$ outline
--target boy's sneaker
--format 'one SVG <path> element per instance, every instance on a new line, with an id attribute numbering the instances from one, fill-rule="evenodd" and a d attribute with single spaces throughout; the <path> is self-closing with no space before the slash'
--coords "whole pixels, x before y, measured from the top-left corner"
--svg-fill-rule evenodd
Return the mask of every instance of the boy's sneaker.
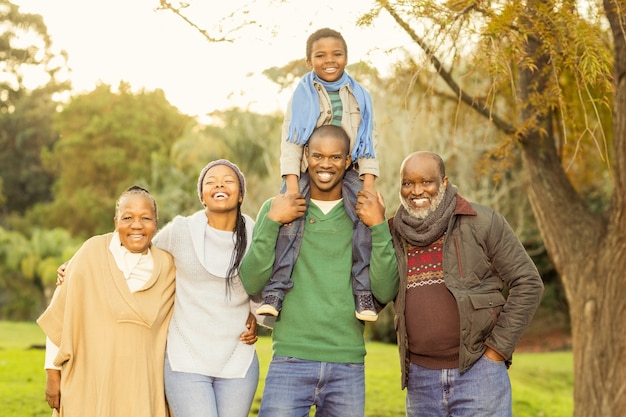
<path id="1" fill-rule="evenodd" d="M 356 295 L 355 298 L 356 311 L 355 312 L 356 317 L 360 320 L 367 321 L 375 321 L 379 318 L 375 308 L 373 296 L 370 294 L 363 294 L 361 295 Z"/>
<path id="2" fill-rule="evenodd" d="M 277 317 L 282 306 L 282 302 L 280 298 L 273 295 L 269 295 L 264 298 L 264 303 L 259 306 L 254 314 L 260 315 L 271 316 Z"/>

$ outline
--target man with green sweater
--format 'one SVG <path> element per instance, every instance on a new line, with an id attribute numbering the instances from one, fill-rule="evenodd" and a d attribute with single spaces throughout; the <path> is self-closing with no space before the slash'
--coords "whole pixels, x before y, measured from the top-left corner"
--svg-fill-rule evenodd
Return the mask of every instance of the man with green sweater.
<path id="1" fill-rule="evenodd" d="M 266 379 L 259 417 L 291 417 L 307 415 L 312 406 L 316 406 L 316 416 L 363 417 L 365 397 L 364 366 L 365 346 L 363 338 L 364 323 L 355 318 L 353 294 L 351 284 L 353 223 L 343 206 L 350 203 L 342 199 L 342 180 L 345 172 L 351 165 L 348 137 L 341 127 L 327 125 L 318 128 L 313 132 L 305 149 L 311 195 L 306 198 L 300 194 L 279 195 L 267 201 L 260 210 L 254 230 L 252 244 L 240 267 L 240 279 L 249 294 L 259 293 L 270 278 L 274 261 L 275 248 L 280 227 L 305 215 L 304 232 L 298 238 L 302 240 L 292 273 L 293 287 L 285 296 L 281 312 L 276 321 L 273 332 L 273 356 Z M 369 270 L 372 294 L 380 303 L 388 303 L 397 293 L 399 281 L 397 263 L 384 213 L 385 208 L 382 196 L 360 191 L 354 211 L 372 231 L 372 250 Z"/>

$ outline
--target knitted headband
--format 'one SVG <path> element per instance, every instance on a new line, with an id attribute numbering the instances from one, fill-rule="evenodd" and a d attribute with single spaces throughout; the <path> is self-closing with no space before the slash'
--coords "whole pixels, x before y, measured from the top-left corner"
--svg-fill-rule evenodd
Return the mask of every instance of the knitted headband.
<path id="1" fill-rule="evenodd" d="M 220 160 L 215 160 L 206 165 L 201 172 L 198 178 L 198 195 L 201 202 L 202 202 L 203 180 L 208 170 L 217 165 L 224 165 L 232 169 L 238 177 L 240 188 L 241 197 L 243 198 L 245 194 L 245 178 L 238 166 L 229 161 L 225 159 L 218 159 Z"/>

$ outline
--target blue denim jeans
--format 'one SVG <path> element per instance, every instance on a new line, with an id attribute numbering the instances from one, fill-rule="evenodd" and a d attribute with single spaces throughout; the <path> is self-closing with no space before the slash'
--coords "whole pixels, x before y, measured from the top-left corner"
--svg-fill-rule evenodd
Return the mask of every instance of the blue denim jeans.
<path id="1" fill-rule="evenodd" d="M 342 192 L 346 212 L 353 222 L 353 249 L 352 284 L 354 294 L 368 294 L 371 290 L 369 276 L 369 268 L 372 246 L 371 230 L 361 221 L 356 213 L 357 192 L 362 189 L 362 182 L 354 168 L 346 171 L 343 181 Z M 291 274 L 300 250 L 304 228 L 306 214 L 288 225 L 281 226 L 277 240 L 275 254 L 275 260 L 272 275 L 262 293 L 263 297 L 270 295 L 276 296 L 282 300 L 287 292 L 293 285 Z M 299 182 L 300 190 L 307 200 L 307 207 L 310 197 L 309 177 L 307 173 L 302 173 Z M 285 192 L 284 185 L 280 192 Z"/>
<path id="2" fill-rule="evenodd" d="M 409 378 L 406 397 L 406 417 L 446 417 L 450 416 L 461 417 L 512 417 L 512 406 L 511 387 L 508 373 L 505 362 L 495 362 L 483 355 L 468 371 L 461 375 L 457 369 L 432 370 L 410 363 Z"/>
<path id="3" fill-rule="evenodd" d="M 315 417 L 363 417 L 364 413 L 365 395 L 364 364 L 318 362 L 280 356 L 275 356 L 270 363 L 259 413 L 259 417 L 307 417 L 312 406 L 315 406 Z"/>
<path id="4" fill-rule="evenodd" d="M 166 354 L 164 376 L 166 397 L 172 413 L 173 417 L 247 417 L 257 388 L 259 376 L 259 363 L 256 354 L 245 378 L 218 378 L 192 373 L 176 372 L 171 369 L 169 361 Z"/>

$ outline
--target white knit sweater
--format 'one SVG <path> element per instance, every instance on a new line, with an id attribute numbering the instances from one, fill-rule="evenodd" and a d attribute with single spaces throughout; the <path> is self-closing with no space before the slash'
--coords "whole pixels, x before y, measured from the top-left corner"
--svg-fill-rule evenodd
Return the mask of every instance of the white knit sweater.
<path id="1" fill-rule="evenodd" d="M 167 353 L 170 364 L 174 371 L 194 373 L 215 377 L 228 378 L 241 378 L 245 376 L 254 356 L 255 345 L 246 345 L 239 340 L 240 334 L 246 330 L 246 322 L 250 309 L 250 298 L 243 288 L 238 276 L 233 279 L 233 285 L 226 294 L 226 279 L 218 271 L 223 270 L 223 266 L 204 265 L 213 256 L 205 254 L 205 236 L 208 226 L 205 211 L 199 211 L 188 217 L 177 216 L 158 233 L 153 242 L 157 247 L 172 253 L 176 267 L 176 290 L 174 311 L 169 327 L 167 342 Z M 228 261 L 235 244 L 226 240 L 221 243 L 216 251 L 228 253 Z M 244 215 L 248 237 L 248 247 L 251 241 L 254 222 L 249 216 Z M 221 245 L 230 245 L 229 249 Z"/>

